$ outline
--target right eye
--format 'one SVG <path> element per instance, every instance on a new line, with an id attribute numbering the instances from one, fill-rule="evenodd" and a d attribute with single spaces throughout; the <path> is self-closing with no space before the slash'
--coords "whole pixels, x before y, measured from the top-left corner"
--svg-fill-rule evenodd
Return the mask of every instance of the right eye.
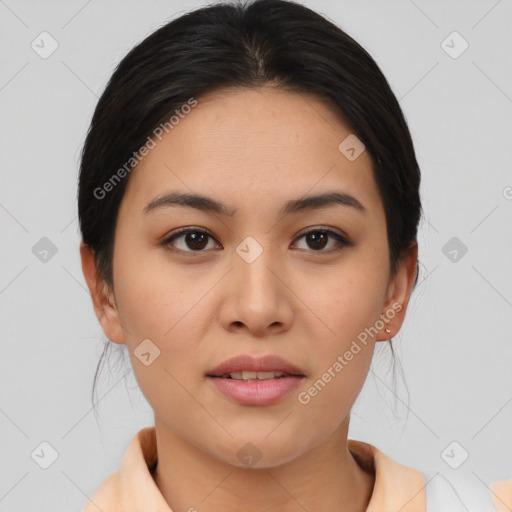
<path id="1" fill-rule="evenodd" d="M 203 229 L 195 228 L 183 228 L 167 237 L 160 243 L 171 251 L 194 252 L 207 252 L 203 249 L 208 246 L 208 238 L 215 240 L 213 236 Z M 217 244 L 218 247 L 221 244 Z"/>

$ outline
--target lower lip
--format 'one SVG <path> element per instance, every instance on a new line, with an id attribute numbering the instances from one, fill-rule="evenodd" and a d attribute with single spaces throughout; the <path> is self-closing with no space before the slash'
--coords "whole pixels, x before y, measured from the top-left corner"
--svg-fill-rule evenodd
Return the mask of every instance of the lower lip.
<path id="1" fill-rule="evenodd" d="M 219 391 L 236 402 L 243 405 L 269 405 L 276 402 L 298 387 L 304 377 L 298 376 L 290 376 L 265 380 L 257 380 L 247 381 L 216 377 L 207 377 Z"/>

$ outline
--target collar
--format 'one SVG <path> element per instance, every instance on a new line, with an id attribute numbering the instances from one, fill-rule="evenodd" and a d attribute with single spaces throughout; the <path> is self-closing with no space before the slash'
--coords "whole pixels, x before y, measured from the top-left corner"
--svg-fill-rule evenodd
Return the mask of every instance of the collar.
<path id="1" fill-rule="evenodd" d="M 400 464 L 389 457 L 373 445 L 360 441 L 348 439 L 347 444 L 350 451 L 362 469 L 375 475 L 375 485 L 366 512 L 388 512 L 392 511 L 409 512 L 426 512 L 426 495 L 425 491 L 426 481 L 423 473 L 415 469 Z"/>
<path id="2" fill-rule="evenodd" d="M 157 462 L 156 432 L 154 426 L 141 429 L 133 438 L 122 460 L 119 470 L 111 475 L 107 479 L 94 494 L 82 512 L 96 512 L 99 508 L 106 512 L 112 510 L 129 510 L 133 512 L 172 512 L 155 483 L 152 474 Z M 348 438 L 348 448 L 360 466 L 366 471 L 375 474 L 375 486 L 366 512 L 388 512 L 400 510 L 400 512 L 425 512 L 426 505 L 425 486 L 425 477 L 420 471 L 401 465 L 370 444 Z"/>

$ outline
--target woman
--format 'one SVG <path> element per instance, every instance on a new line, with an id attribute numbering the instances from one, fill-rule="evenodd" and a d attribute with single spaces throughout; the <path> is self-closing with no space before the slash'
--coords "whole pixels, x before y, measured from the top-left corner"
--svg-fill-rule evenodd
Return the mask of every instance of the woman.
<path id="1" fill-rule="evenodd" d="M 453 510 L 466 499 L 418 470 L 398 464 L 370 444 L 348 439 L 349 413 L 366 379 L 376 342 L 391 340 L 401 327 L 417 276 L 417 228 L 421 212 L 419 192 L 420 174 L 409 132 L 398 102 L 375 62 L 353 39 L 324 18 L 299 4 L 280 0 L 259 0 L 245 5 L 218 4 L 188 13 L 160 28 L 132 50 L 119 64 L 96 108 L 82 155 L 79 188 L 82 266 L 99 321 L 109 341 L 127 346 L 136 379 L 155 415 L 155 426 L 142 429 L 133 439 L 119 468 L 92 496 L 83 511 L 95 511 L 294 510 L 400 511 Z M 487 511 L 512 508 L 512 480 L 496 483 L 473 498 Z"/>

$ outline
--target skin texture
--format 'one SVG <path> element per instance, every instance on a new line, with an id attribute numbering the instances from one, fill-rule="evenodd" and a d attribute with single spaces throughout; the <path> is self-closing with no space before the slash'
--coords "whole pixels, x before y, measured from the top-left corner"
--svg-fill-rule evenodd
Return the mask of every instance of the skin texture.
<path id="1" fill-rule="evenodd" d="M 365 151 L 354 162 L 347 159 L 337 147 L 352 131 L 322 102 L 313 96 L 265 88 L 224 90 L 198 98 L 199 104 L 157 144 L 131 174 L 117 221 L 114 252 L 114 291 L 98 280 L 93 255 L 85 245 L 81 246 L 82 265 L 96 313 L 106 336 L 113 342 L 127 344 L 136 378 L 154 412 L 159 460 L 154 478 L 165 499 L 174 511 L 199 510 L 291 511 L 310 510 L 365 511 L 374 486 L 374 477 L 362 470 L 346 447 L 350 412 L 367 376 L 376 341 L 386 341 L 400 330 L 416 273 L 416 243 L 391 276 L 384 209 L 373 175 L 370 155 Z M 228 358 L 241 354 L 261 355 L 276 354 L 298 366 L 306 376 L 299 388 L 270 406 L 238 405 L 218 392 L 206 378 L 207 372 Z M 402 307 L 380 332 L 306 405 L 298 402 L 298 393 L 311 387 L 351 345 L 354 339 L 398 302 Z M 183 206 L 168 206 L 143 215 L 143 208 L 156 197 L 171 191 L 205 194 L 238 211 L 231 217 Z M 281 216 L 277 213 L 286 201 L 329 191 L 346 192 L 362 202 L 365 212 L 342 204 Z M 182 237 L 173 241 L 174 253 L 158 243 L 173 231 L 190 226 L 211 232 L 200 253 Z M 339 245 L 333 237 L 318 247 L 302 234 L 321 227 L 345 233 L 353 245 L 334 250 Z M 133 350 L 148 337 L 160 350 L 160 356 L 149 366 L 142 365 Z M 261 255 L 250 264 L 240 257 L 235 248 L 249 235 L 264 249 Z M 248 443 L 254 443 L 262 457 L 253 467 L 246 467 L 236 454 Z"/>

